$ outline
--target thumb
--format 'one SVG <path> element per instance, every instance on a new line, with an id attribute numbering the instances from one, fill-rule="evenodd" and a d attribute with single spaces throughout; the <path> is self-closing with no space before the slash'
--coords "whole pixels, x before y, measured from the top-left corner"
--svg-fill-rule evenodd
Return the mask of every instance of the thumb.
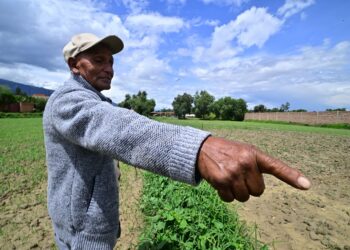
<path id="1" fill-rule="evenodd" d="M 298 170 L 290 167 L 281 161 L 272 157 L 271 157 L 257 149 L 256 155 L 257 163 L 259 170 L 263 173 L 270 174 L 276 177 L 282 181 L 294 187 L 299 189 L 306 190 L 311 187 L 311 182 Z"/>

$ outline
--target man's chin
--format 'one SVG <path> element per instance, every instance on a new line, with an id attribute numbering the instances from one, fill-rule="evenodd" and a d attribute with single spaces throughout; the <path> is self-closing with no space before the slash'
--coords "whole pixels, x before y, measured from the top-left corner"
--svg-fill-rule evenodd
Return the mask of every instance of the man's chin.
<path id="1" fill-rule="evenodd" d="M 102 91 L 103 90 L 107 90 L 111 89 L 111 85 L 110 84 L 108 85 L 103 85 Z"/>
<path id="2" fill-rule="evenodd" d="M 107 79 L 105 79 L 101 81 L 101 86 L 103 86 L 109 89 L 111 88 L 111 80 Z"/>
<path id="3" fill-rule="evenodd" d="M 99 91 L 108 90 L 111 88 L 111 81 L 99 81 L 94 87 Z"/>

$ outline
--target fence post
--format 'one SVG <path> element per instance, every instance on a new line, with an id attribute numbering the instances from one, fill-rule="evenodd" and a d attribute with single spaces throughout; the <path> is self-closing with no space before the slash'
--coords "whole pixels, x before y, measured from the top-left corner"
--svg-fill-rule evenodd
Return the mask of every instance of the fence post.
<path id="1" fill-rule="evenodd" d="M 337 123 L 340 123 L 339 118 L 339 111 L 337 111 L 336 120 Z"/>
<path id="2" fill-rule="evenodd" d="M 320 123 L 318 122 L 319 118 L 319 112 L 317 110 L 316 117 L 316 124 Z"/>

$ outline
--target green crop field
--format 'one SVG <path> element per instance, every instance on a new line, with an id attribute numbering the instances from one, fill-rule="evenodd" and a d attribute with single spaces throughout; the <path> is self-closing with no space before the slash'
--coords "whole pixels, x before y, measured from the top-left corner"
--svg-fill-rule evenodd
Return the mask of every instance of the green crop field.
<path id="1" fill-rule="evenodd" d="M 30 191 L 46 179 L 45 154 L 43 141 L 42 118 L 19 118 L 17 119 L 0 119 L 0 192 L 0 197 L 2 198 L 10 193 L 14 193 L 23 192 L 23 190 Z"/>
<path id="2" fill-rule="evenodd" d="M 347 236 L 350 232 L 346 223 L 350 213 L 349 204 L 348 183 L 350 163 L 350 130 L 338 129 L 294 125 L 247 122 L 187 120 L 180 120 L 169 118 L 159 118 L 158 121 L 190 126 L 210 131 L 215 135 L 255 144 L 265 151 L 300 169 L 313 180 L 313 188 L 307 192 L 295 192 L 284 184 L 268 177 L 266 182 L 267 190 L 261 198 L 250 201 L 243 205 L 236 202 L 229 204 L 221 202 L 214 191 L 204 181 L 200 186 L 195 188 L 161 177 L 137 171 L 126 165 L 122 165 L 121 194 L 122 242 L 117 244 L 119 249 L 264 249 L 282 246 L 298 249 L 306 244 L 312 249 L 334 249 L 347 247 Z M 4 249 L 55 249 L 51 224 L 46 207 L 46 177 L 45 152 L 41 118 L 25 118 L 9 119 L 0 119 L 0 245 Z"/>

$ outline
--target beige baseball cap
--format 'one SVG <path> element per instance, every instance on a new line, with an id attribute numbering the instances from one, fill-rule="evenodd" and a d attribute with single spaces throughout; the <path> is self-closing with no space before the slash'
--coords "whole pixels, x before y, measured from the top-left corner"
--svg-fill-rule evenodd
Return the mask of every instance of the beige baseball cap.
<path id="1" fill-rule="evenodd" d="M 113 55 L 119 52 L 123 49 L 124 45 L 122 40 L 118 37 L 114 35 L 110 35 L 103 38 L 100 38 L 93 34 L 89 33 L 82 33 L 80 34 L 74 35 L 68 43 L 64 46 L 63 51 L 64 58 L 67 63 L 69 58 L 73 57 L 73 58 L 80 53 L 96 45 L 101 44 L 106 44 L 111 50 Z"/>

